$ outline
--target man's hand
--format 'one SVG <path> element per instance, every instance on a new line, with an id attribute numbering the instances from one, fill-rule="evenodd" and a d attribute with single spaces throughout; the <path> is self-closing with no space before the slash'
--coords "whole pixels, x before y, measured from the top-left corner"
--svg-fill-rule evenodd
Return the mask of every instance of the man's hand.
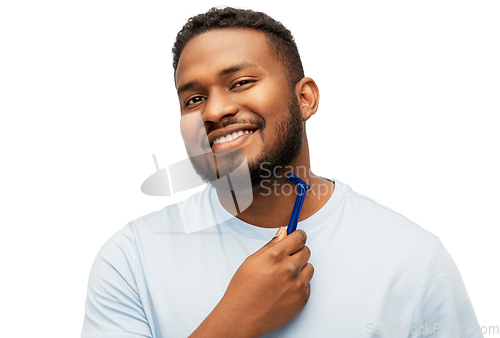
<path id="1" fill-rule="evenodd" d="M 235 273 L 221 302 L 229 307 L 246 321 L 246 324 L 254 326 L 259 336 L 280 329 L 296 317 L 306 304 L 310 295 L 310 281 L 313 275 L 313 267 L 308 261 L 311 255 L 309 248 L 305 245 L 307 236 L 303 230 L 297 230 L 287 237 L 285 228 L 280 228 L 280 234 L 255 253 L 247 258 Z"/>
<path id="2" fill-rule="evenodd" d="M 268 243 L 245 260 L 234 275 L 223 297 L 217 306 L 194 333 L 191 337 L 204 336 L 208 333 L 226 334 L 232 337 L 259 337 L 267 333 L 280 329 L 296 317 L 306 304 L 310 295 L 310 284 L 314 271 L 313 267 L 308 261 L 310 257 L 310 250 L 305 244 L 307 237 L 303 230 L 297 230 L 287 237 L 285 228 L 281 227 L 276 236 Z"/>

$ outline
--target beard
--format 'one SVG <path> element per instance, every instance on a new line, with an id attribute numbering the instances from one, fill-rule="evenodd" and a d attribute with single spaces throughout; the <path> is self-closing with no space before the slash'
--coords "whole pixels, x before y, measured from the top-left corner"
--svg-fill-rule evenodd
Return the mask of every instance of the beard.
<path id="1" fill-rule="evenodd" d="M 304 126 L 300 112 L 300 108 L 298 100 L 292 89 L 289 96 L 288 114 L 281 119 L 275 127 L 275 135 L 280 136 L 277 142 L 277 147 L 271 148 L 267 143 L 262 132 L 259 133 L 264 146 L 262 152 L 256 159 L 246 162 L 245 156 L 241 151 L 235 150 L 225 155 L 224 164 L 217 163 L 217 173 L 214 164 L 215 157 L 212 152 L 208 152 L 203 155 L 191 156 L 189 149 L 187 149 L 190 160 L 197 174 L 201 177 L 203 181 L 210 184 L 217 189 L 237 191 L 235 184 L 248 181 L 248 176 L 250 176 L 251 188 L 255 191 L 259 190 L 261 182 L 269 178 L 269 170 L 274 171 L 275 168 L 279 168 L 276 173 L 280 172 L 294 160 L 300 152 L 302 146 L 304 131 Z M 224 123 L 223 127 L 233 124 L 240 123 L 251 123 L 257 126 L 259 131 L 262 131 L 266 126 L 265 122 L 259 121 L 237 120 L 229 120 Z M 230 173 L 232 185 L 221 184 L 221 180 L 216 179 Z M 266 168 L 262 168 L 265 163 Z M 242 185 L 247 186 L 247 184 L 242 183 Z M 207 134 L 212 131 L 210 129 Z"/>
<path id="2" fill-rule="evenodd" d="M 288 116 L 283 117 L 280 122 L 275 126 L 275 134 L 282 137 L 277 141 L 277 146 L 273 148 L 269 147 L 264 138 L 261 132 L 261 136 L 264 146 L 264 150 L 257 158 L 248 164 L 252 186 L 255 189 L 260 186 L 261 182 L 269 178 L 269 170 L 278 173 L 282 171 L 287 166 L 297 157 L 300 152 L 302 145 L 304 131 L 304 127 L 300 111 L 300 107 L 297 99 L 295 93 L 291 93 L 289 100 L 288 111 Z M 274 171 L 275 168 L 279 168 L 279 170 Z"/>

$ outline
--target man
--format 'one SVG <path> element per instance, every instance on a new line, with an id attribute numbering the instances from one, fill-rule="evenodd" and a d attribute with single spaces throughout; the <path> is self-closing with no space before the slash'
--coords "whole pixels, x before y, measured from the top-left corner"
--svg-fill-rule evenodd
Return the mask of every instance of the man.
<path id="1" fill-rule="evenodd" d="M 476 318 L 457 268 L 437 237 L 400 215 L 355 192 L 346 184 L 314 175 L 311 170 L 305 123 L 318 109 L 319 89 L 312 79 L 304 76 L 297 48 L 289 31 L 264 13 L 226 8 L 214 9 L 190 19 L 178 35 L 173 49 L 175 81 L 180 103 L 182 136 L 196 172 L 209 183 L 206 189 L 178 205 L 174 205 L 131 222 L 104 245 L 95 261 L 89 281 L 83 337 L 350 337 L 384 334 L 395 336 L 446 336 L 450 335 L 481 336 Z M 289 235 L 285 231 L 296 197 L 294 187 L 284 175 L 292 171 L 309 185 L 300 216 L 299 229 Z M 243 182 L 246 171 L 240 168 L 248 168 L 252 202 L 234 213 L 234 205 L 238 203 L 238 178 Z M 228 186 L 219 182 L 226 173 L 235 173 Z"/>

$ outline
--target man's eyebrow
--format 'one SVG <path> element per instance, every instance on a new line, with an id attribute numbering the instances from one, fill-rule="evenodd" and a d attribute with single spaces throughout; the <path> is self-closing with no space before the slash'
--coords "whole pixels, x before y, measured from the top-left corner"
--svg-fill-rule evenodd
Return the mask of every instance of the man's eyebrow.
<path id="1" fill-rule="evenodd" d="M 177 91 L 178 95 L 180 95 L 182 93 L 191 89 L 197 85 L 198 85 L 198 82 L 196 81 L 190 81 L 183 85 L 178 88 Z"/>
<path id="2" fill-rule="evenodd" d="M 227 76 L 228 75 L 244 69 L 253 67 L 257 67 L 257 65 L 253 63 L 248 62 L 243 62 L 224 69 L 219 73 L 219 77 Z M 177 90 L 178 95 L 195 87 L 199 83 L 195 80 L 188 82 L 179 87 Z"/>
<path id="3" fill-rule="evenodd" d="M 230 74 L 241 70 L 247 68 L 255 67 L 258 65 L 248 62 L 242 62 L 242 63 L 232 66 L 222 70 L 219 74 L 220 77 L 225 76 Z"/>

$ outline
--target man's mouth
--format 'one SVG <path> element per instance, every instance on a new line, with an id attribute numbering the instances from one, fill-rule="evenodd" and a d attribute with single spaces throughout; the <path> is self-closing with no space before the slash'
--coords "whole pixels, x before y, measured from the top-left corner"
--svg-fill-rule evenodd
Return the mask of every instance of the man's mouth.
<path id="1" fill-rule="evenodd" d="M 210 142 L 210 147 L 213 149 L 233 149 L 238 147 L 244 143 L 257 129 L 257 128 L 250 126 L 239 126 L 233 125 L 222 130 L 218 130 L 210 133 L 208 137 Z"/>
<path id="2" fill-rule="evenodd" d="M 253 134 L 254 130 L 250 130 L 246 129 L 248 130 L 241 130 L 237 132 L 233 132 L 233 133 L 222 136 L 216 139 L 211 143 L 211 147 L 212 147 L 216 144 L 224 144 L 239 139 L 241 136 L 249 134 Z"/>

